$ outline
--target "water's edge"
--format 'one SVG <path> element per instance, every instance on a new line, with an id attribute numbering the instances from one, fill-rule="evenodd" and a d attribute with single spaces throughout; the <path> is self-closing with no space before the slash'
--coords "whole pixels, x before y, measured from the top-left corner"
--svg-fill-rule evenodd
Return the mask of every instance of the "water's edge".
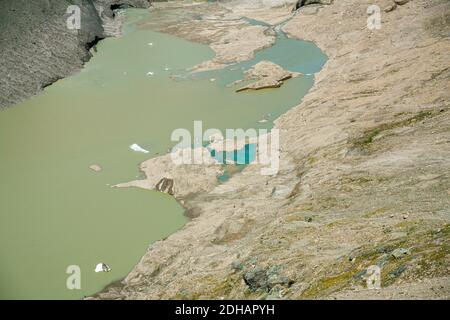
<path id="1" fill-rule="evenodd" d="M 291 21 L 296 16 L 297 12 L 293 12 L 288 18 L 277 24 L 273 25 L 267 24 L 267 23 L 243 16 L 242 18 L 252 25 L 257 25 L 267 27 L 276 34 L 276 41 L 270 47 L 264 48 L 254 51 L 254 56 L 268 49 L 273 48 L 280 39 L 288 39 L 302 41 L 302 39 L 292 37 L 283 30 L 283 27 Z M 205 79 L 212 77 L 216 73 L 224 69 L 228 69 L 237 66 L 240 67 L 236 69 L 245 69 L 254 65 L 255 56 L 252 59 L 224 66 L 223 68 L 203 71 L 199 72 Z M 195 210 L 198 204 L 192 205 L 192 200 L 202 195 L 200 193 L 189 197 L 190 198 L 173 196 L 184 210 L 183 214 L 191 221 L 196 217 L 190 215 L 189 211 Z M 123 280 L 127 278 L 126 276 L 122 279 L 114 282 L 108 285 L 102 290 L 86 299 L 99 298 L 103 292 L 120 290 L 123 286 Z M 243 165 L 233 172 L 233 176 L 240 174 L 247 168 Z M 311 72 L 310 76 L 315 77 L 316 73 L 320 71 L 327 63 L 328 59 L 326 58 L 319 70 Z M 270 128 L 274 127 L 277 120 L 285 114 L 283 113 L 271 121 L 272 126 Z M 219 176 L 220 183 L 226 183 L 230 177 L 228 175 L 227 178 L 222 181 Z M 304 95 L 297 105 L 291 107 L 291 109 L 296 107 L 303 101 Z M 314 81 L 309 91 L 313 89 L 316 84 Z M 184 229 L 185 225 L 174 233 L 172 235 Z M 189 73 L 195 76 L 196 72 L 194 71 Z M 156 160 L 160 157 L 149 158 Z M 309 42 L 315 45 L 313 41 L 304 41 Z M 224 176 L 228 174 L 226 170 Z M 291 72 L 296 70 L 287 70 Z M 164 241 L 165 239 L 160 240 Z"/>

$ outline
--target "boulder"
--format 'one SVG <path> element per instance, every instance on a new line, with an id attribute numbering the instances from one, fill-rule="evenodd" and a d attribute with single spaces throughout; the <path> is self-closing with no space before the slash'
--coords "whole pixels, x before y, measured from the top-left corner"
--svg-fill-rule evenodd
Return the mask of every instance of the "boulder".
<path id="1" fill-rule="evenodd" d="M 296 3 L 295 10 L 301 9 L 299 8 L 312 4 L 320 4 L 329 5 L 333 3 L 333 0 L 300 0 Z"/>
<path id="2" fill-rule="evenodd" d="M 296 73 L 287 71 L 278 65 L 269 61 L 261 61 L 250 69 L 245 73 L 245 81 L 254 80 L 256 81 L 236 90 L 238 92 L 249 90 L 257 90 L 269 88 L 277 88 L 281 86 L 283 82 L 291 78 L 301 75 L 300 73 Z"/>
<path id="3" fill-rule="evenodd" d="M 257 267 L 251 270 L 244 273 L 243 277 L 244 281 L 247 285 L 251 291 L 261 291 L 270 292 L 274 288 L 289 287 L 295 282 L 286 276 L 280 274 L 281 266 L 270 266 L 272 267 L 265 268 Z"/>

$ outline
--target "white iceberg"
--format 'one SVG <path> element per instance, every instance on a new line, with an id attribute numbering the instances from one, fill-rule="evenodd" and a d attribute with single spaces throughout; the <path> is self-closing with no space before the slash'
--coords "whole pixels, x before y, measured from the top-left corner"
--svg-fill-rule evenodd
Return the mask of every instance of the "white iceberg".
<path id="1" fill-rule="evenodd" d="M 149 151 L 145 149 L 144 149 L 140 146 L 137 144 L 132 144 L 131 146 L 130 144 L 130 149 L 137 152 L 148 153 L 149 153 Z"/>
<path id="2" fill-rule="evenodd" d="M 103 263 L 98 263 L 95 268 L 95 272 L 97 273 L 102 272 L 110 272 L 111 270 L 111 269 L 107 264 Z"/>
<path id="3" fill-rule="evenodd" d="M 150 71 L 148 73 L 147 71 L 147 76 L 152 76 L 156 73 Z"/>

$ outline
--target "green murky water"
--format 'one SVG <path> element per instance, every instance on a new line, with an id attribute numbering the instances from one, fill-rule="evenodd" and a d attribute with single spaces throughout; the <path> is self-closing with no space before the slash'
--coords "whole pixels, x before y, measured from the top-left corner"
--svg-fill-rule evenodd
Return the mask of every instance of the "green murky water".
<path id="1" fill-rule="evenodd" d="M 170 75 L 183 74 L 186 69 L 215 56 L 207 46 L 191 43 L 171 36 L 137 28 L 129 23 L 123 38 L 107 39 L 99 44 L 97 53 L 80 73 L 48 87 L 42 94 L 0 114 L 0 299 L 74 299 L 94 293 L 113 281 L 123 278 L 139 260 L 151 243 L 173 233 L 185 223 L 181 208 L 174 199 L 164 194 L 136 189 L 112 189 L 110 185 L 136 179 L 140 162 L 162 153 L 175 144 L 169 138 L 175 128 L 192 129 L 194 120 L 203 120 L 204 128 L 249 128 L 270 127 L 273 123 L 257 123 L 264 117 L 274 119 L 298 103 L 314 82 L 310 76 L 291 79 L 281 89 L 238 93 L 224 85 L 238 76 L 228 69 L 213 73 L 219 80 L 213 82 L 203 75 L 196 80 L 174 81 Z M 294 40 L 300 47 L 299 52 L 279 59 L 288 46 L 283 40 L 279 43 L 286 48 L 276 47 L 261 51 L 253 61 L 240 64 L 241 71 L 262 59 L 270 59 L 286 67 L 297 65 L 293 70 L 311 73 L 318 71 L 326 59 L 313 44 Z M 81 269 L 81 290 L 68 290 L 66 286 L 66 267 L 77 264 Z M 112 267 L 111 273 L 94 273 L 94 267 L 98 262 L 105 262 Z M 129 21 L 148 19 L 150 15 L 137 11 L 128 11 Z M 136 153 L 128 148 L 133 142 L 149 150 L 150 154 Z M 103 166 L 103 171 L 96 173 L 87 168 L 94 163 Z"/>

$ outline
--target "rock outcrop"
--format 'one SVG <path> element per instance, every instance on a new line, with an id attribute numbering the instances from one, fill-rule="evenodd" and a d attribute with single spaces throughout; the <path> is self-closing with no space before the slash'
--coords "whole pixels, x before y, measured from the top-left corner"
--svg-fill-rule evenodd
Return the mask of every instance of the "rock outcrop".
<path id="1" fill-rule="evenodd" d="M 261 61 L 250 69 L 246 71 L 245 76 L 246 81 L 254 80 L 255 81 L 243 87 L 236 90 L 238 92 L 249 90 L 257 90 L 269 88 L 276 88 L 281 87 L 286 80 L 296 77 L 300 75 L 300 73 L 291 72 L 283 69 L 283 68 L 269 61 Z"/>
<path id="2" fill-rule="evenodd" d="M 155 189 L 160 192 L 169 194 L 170 195 L 174 195 L 174 180 L 172 179 L 167 178 L 163 178 L 156 184 Z"/>
<path id="3" fill-rule="evenodd" d="M 89 49 L 106 36 L 103 26 L 105 21 L 113 21 L 113 9 L 125 6 L 147 7 L 151 4 L 146 0 L 32 0 L 3 0 L 0 14 L 0 108 L 11 106 L 39 92 L 44 88 L 58 80 L 67 76 L 80 69 L 91 56 Z M 77 30 L 71 30 L 67 28 L 67 20 L 71 14 L 67 8 L 72 5 L 77 5 L 81 10 L 81 28 Z"/>
<path id="4" fill-rule="evenodd" d="M 295 6 L 295 10 L 297 10 L 305 6 L 313 4 L 326 5 L 327 5 L 331 4 L 334 0 L 298 0 Z"/>

